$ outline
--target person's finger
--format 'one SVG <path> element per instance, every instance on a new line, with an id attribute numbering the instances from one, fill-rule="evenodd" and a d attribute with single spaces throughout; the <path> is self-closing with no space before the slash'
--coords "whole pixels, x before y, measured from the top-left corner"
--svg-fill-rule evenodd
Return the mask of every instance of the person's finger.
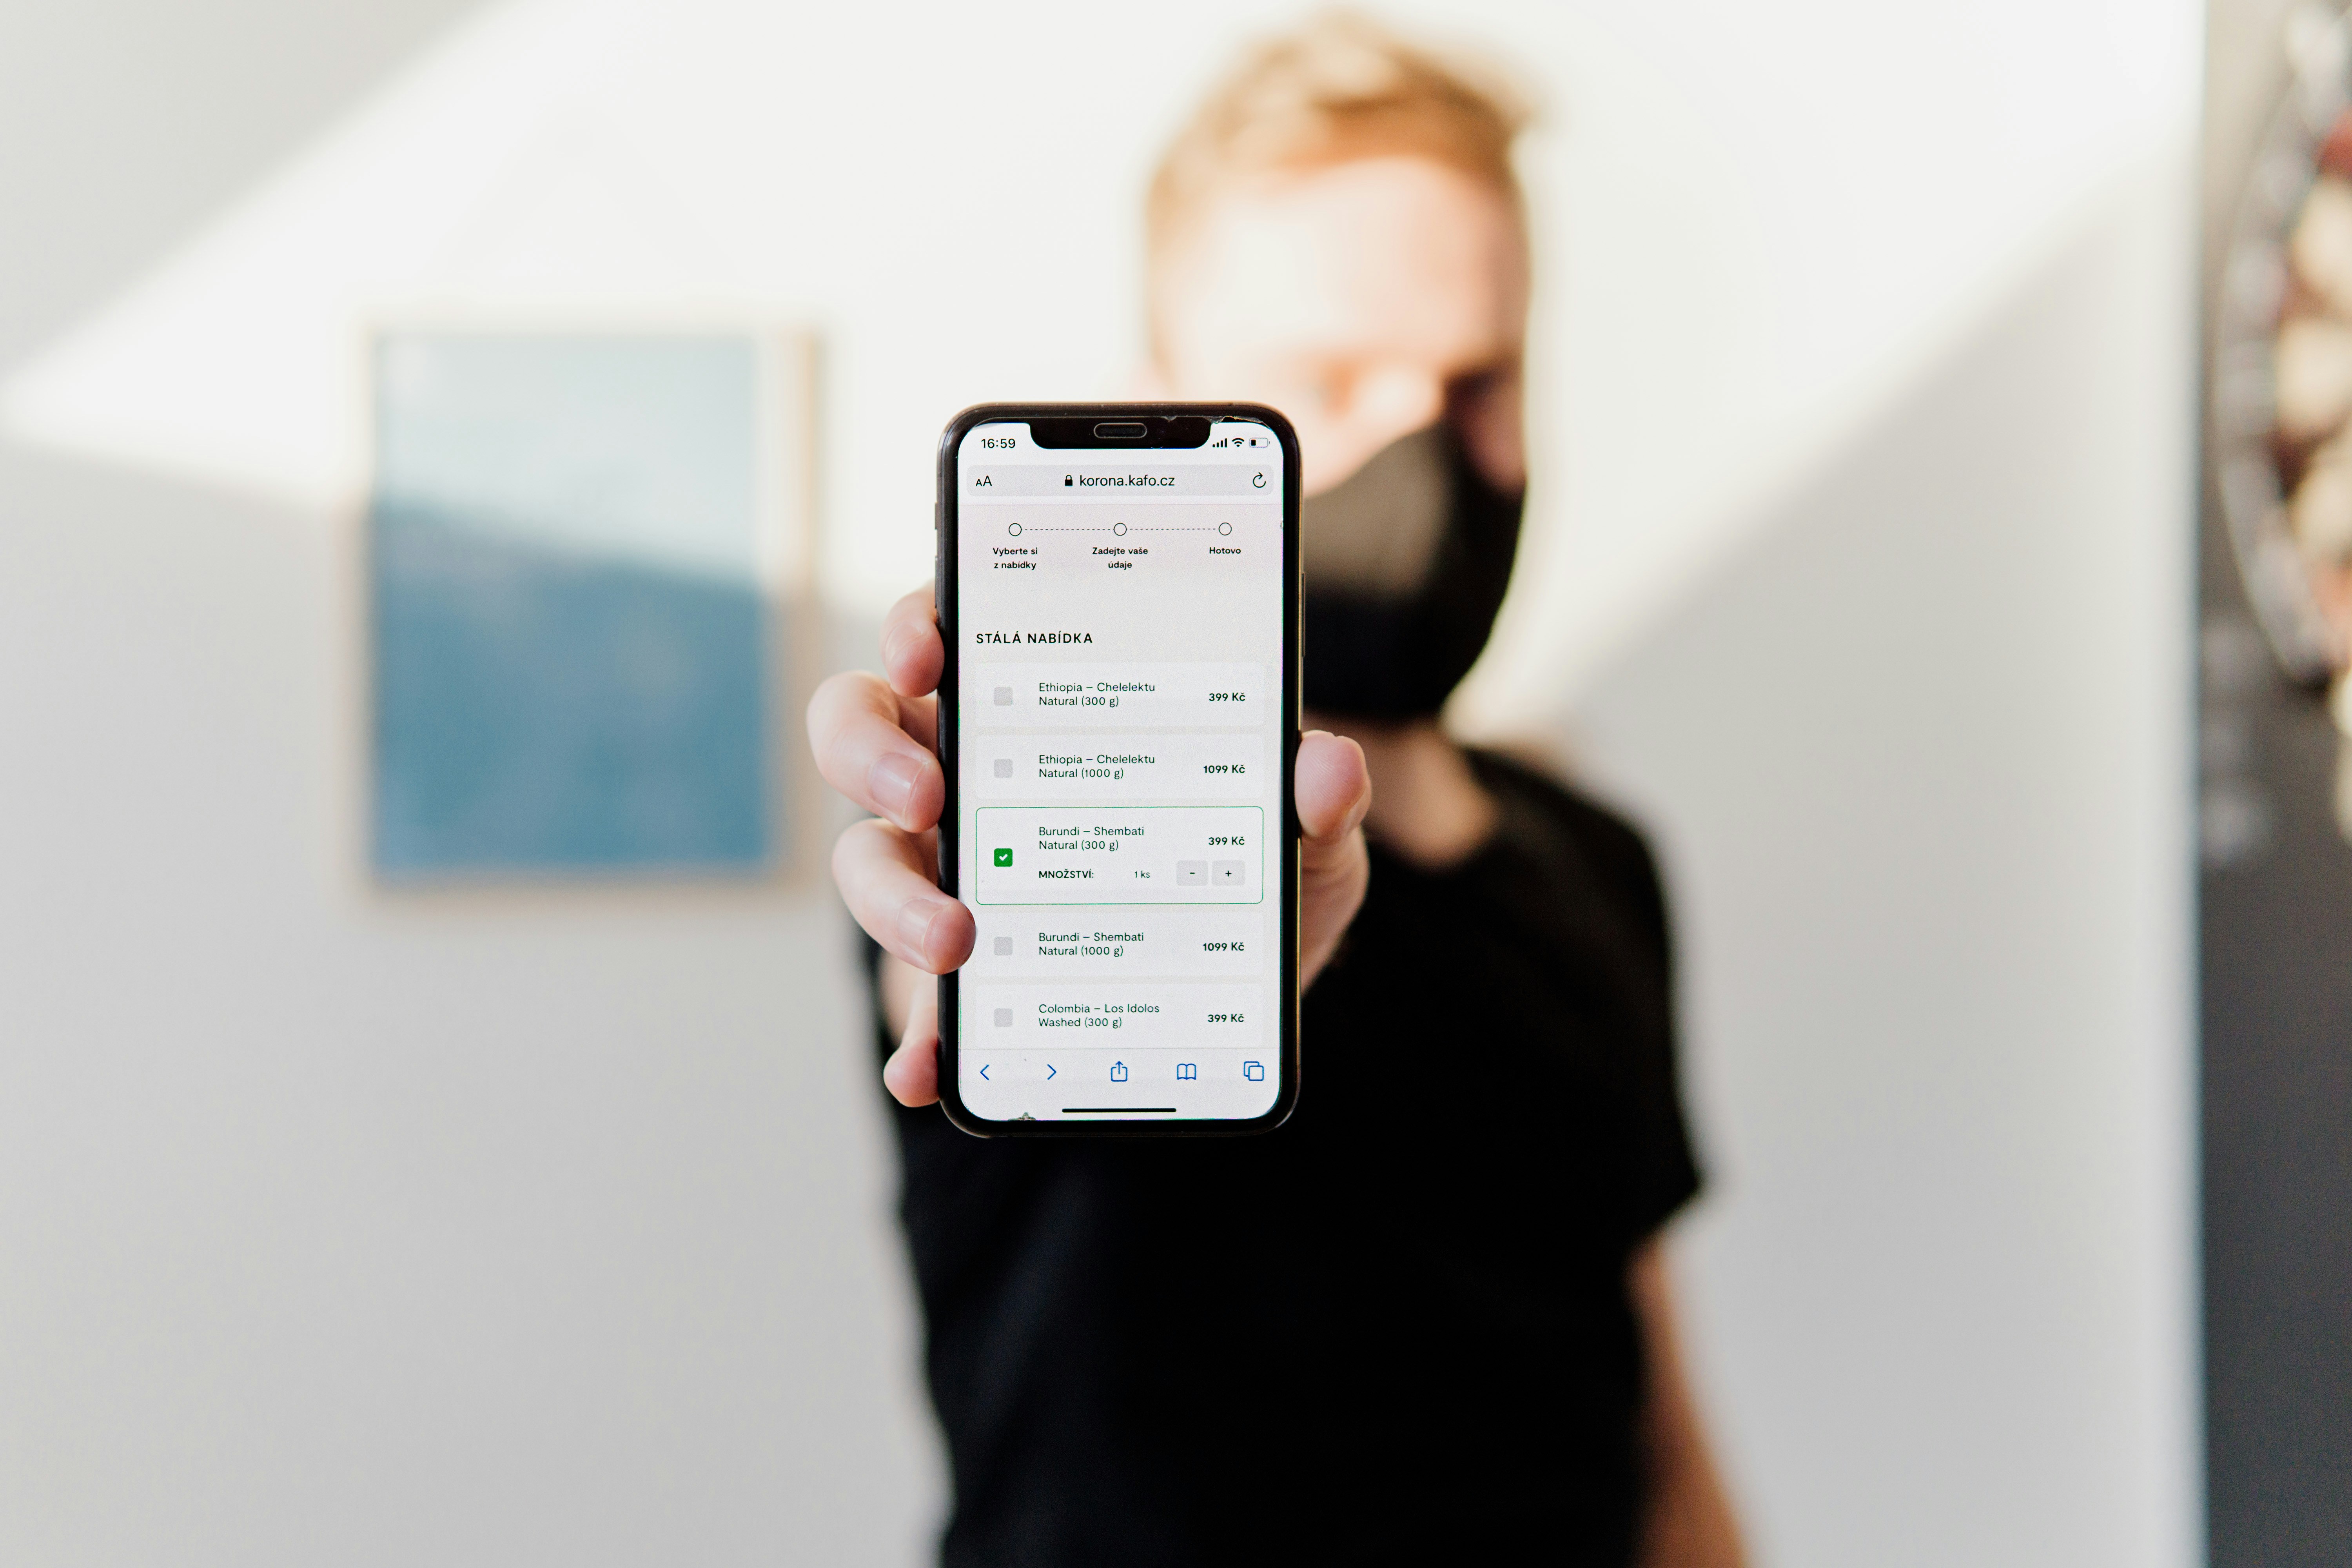
<path id="1" fill-rule="evenodd" d="M 1369 858 L 1360 826 L 1371 801 L 1371 783 L 1361 751 L 1354 741 L 1318 730 L 1302 736 L 1297 758 L 1296 796 L 1302 834 L 1300 847 L 1300 985 L 1305 989 L 1328 961 L 1361 904 L 1369 880 Z"/>
<path id="2" fill-rule="evenodd" d="M 924 739 L 932 731 L 934 704 L 930 699 L 907 700 L 870 672 L 854 671 L 835 675 L 821 685 L 809 704 L 806 719 L 810 742 L 822 777 L 854 802 L 912 833 L 935 826 L 945 803 L 944 774 Z"/>
<path id="3" fill-rule="evenodd" d="M 970 909 L 940 890 L 933 879 L 936 837 L 908 835 L 871 818 L 850 826 L 836 842 L 832 862 L 835 881 L 854 918 L 882 947 L 929 974 L 958 968 L 971 953 L 976 931 Z"/>
<path id="4" fill-rule="evenodd" d="M 927 980 L 917 986 L 901 1042 L 883 1067 L 883 1084 L 906 1107 L 922 1107 L 938 1101 L 938 984 Z"/>
<path id="5" fill-rule="evenodd" d="M 1302 735 L 1296 763 L 1296 794 L 1304 845 L 1309 851 L 1335 847 L 1361 824 L 1371 802 L 1371 783 L 1361 748 L 1355 741 L 1318 730 Z"/>
<path id="6" fill-rule="evenodd" d="M 919 698 L 935 691 L 944 665 L 944 650 L 935 614 L 933 588 L 927 585 L 900 598 L 886 615 L 880 634 L 885 672 L 891 686 L 902 698 Z"/>

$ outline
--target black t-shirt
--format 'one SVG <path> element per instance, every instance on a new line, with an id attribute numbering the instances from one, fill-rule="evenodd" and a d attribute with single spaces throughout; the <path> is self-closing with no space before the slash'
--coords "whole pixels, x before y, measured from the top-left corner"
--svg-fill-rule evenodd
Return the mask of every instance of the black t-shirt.
<path id="1" fill-rule="evenodd" d="M 951 1457 L 956 1505 L 941 1547 L 948 1567 L 1454 1562 L 1482 1552 L 1516 1562 L 1624 1563 L 1642 1499 L 1636 1431 L 1644 1368 L 1624 1277 L 1631 1252 L 1697 1190 L 1675 1082 L 1665 911 L 1651 858 L 1635 831 L 1589 802 L 1502 758 L 1473 756 L 1502 814 L 1492 840 L 1461 865 L 1433 873 L 1374 847 L 1370 892 L 1339 954 L 1303 1000 L 1303 1091 L 1294 1117 L 1273 1134 L 1237 1140 L 982 1141 L 961 1133 L 934 1108 L 898 1111 L 905 1222 L 927 1322 L 929 1379 Z"/>

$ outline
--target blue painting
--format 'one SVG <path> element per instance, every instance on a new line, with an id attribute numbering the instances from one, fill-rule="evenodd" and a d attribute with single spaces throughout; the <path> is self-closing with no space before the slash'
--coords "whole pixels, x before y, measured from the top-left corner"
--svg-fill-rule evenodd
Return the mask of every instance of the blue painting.
<path id="1" fill-rule="evenodd" d="M 391 879 L 454 875 L 762 871 L 781 841 L 772 740 L 779 610 L 761 585 L 760 344 L 748 336 L 406 333 L 379 339 L 373 361 L 376 464 L 369 524 L 373 689 L 373 858 Z"/>

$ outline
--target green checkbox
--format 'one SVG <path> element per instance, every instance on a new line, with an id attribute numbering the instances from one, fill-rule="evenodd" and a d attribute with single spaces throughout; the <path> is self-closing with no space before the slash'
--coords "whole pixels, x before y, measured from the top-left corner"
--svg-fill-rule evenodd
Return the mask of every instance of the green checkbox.
<path id="1" fill-rule="evenodd" d="M 1010 868 L 1013 864 L 1013 850 L 1009 847 L 998 847 L 993 850 L 994 858 L 993 863 L 996 868 Z"/>

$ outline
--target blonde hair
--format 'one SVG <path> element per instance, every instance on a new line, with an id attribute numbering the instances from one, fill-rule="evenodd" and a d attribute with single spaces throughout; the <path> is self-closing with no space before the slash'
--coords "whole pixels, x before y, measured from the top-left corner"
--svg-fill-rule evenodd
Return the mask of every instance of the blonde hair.
<path id="1" fill-rule="evenodd" d="M 1162 156 L 1150 186 L 1146 210 L 1147 260 L 1153 300 L 1160 299 L 1161 270 L 1220 188 L 1252 176 L 1310 170 L 1367 158 L 1412 155 L 1439 163 L 1489 184 L 1518 206 L 1522 199 L 1510 150 L 1534 115 L 1529 98 L 1497 69 L 1481 63 L 1441 57 L 1354 13 L 1329 11 L 1294 32 L 1259 43 L 1215 86 Z"/>

